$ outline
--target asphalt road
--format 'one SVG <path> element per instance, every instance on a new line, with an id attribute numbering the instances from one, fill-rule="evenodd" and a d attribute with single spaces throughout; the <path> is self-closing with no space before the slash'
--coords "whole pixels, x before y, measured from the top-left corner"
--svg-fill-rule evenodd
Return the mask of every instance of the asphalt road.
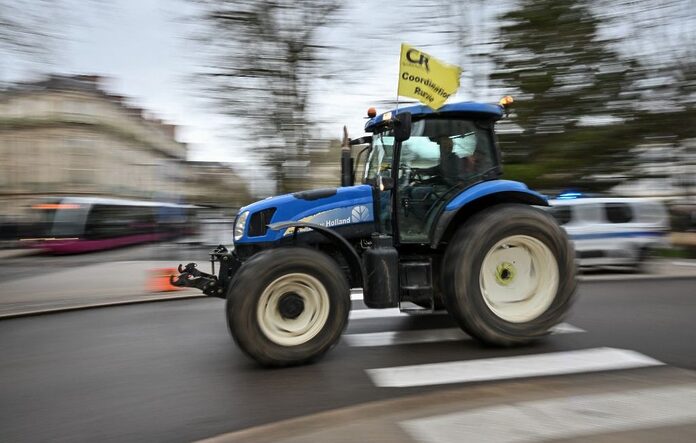
<path id="1" fill-rule="evenodd" d="M 513 349 L 484 348 L 469 340 L 446 340 L 423 330 L 448 330 L 454 326 L 446 315 L 377 317 L 352 320 L 341 343 L 320 362 L 309 366 L 276 370 L 260 369 L 237 350 L 227 333 L 222 300 L 202 299 L 117 307 L 0 321 L 0 441 L 189 441 L 243 428 L 343 406 L 468 385 L 456 384 L 436 384 L 414 387 L 379 387 L 370 375 L 370 369 L 458 361 L 468 362 L 497 357 L 536 356 L 565 351 L 612 348 L 630 350 L 679 368 L 696 369 L 696 279 L 589 282 L 580 285 L 578 301 L 567 321 L 566 333 L 553 335 L 538 345 Z M 417 340 L 430 336 L 431 343 L 388 344 L 393 331 L 412 331 L 398 337 Z"/>

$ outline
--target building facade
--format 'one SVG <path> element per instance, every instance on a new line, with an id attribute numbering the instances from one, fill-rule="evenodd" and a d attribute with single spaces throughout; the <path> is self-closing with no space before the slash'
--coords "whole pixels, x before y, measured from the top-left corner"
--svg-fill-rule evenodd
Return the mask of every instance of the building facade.
<path id="1" fill-rule="evenodd" d="M 176 126 L 148 117 L 144 110 L 127 105 L 123 97 L 105 92 L 102 86 L 103 79 L 96 76 L 54 76 L 42 81 L 17 85 L 0 93 L 0 200 L 3 215 L 8 216 L 21 213 L 30 201 L 46 195 L 89 195 L 182 202 L 198 204 L 207 201 L 201 182 L 205 177 L 194 162 L 187 162 L 187 145 L 176 140 Z M 216 182 L 216 186 L 231 186 L 224 189 L 212 189 L 210 181 L 205 181 L 207 192 L 226 196 L 215 200 L 222 207 L 237 207 L 249 200 L 246 188 L 229 167 L 207 164 L 206 171 L 213 169 L 227 178 Z"/>

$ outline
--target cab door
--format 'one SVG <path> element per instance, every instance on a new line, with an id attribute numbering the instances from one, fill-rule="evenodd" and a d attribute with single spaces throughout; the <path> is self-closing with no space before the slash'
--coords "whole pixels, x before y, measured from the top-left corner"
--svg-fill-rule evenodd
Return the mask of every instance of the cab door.
<path id="1" fill-rule="evenodd" d="M 421 120 L 414 123 L 411 137 L 399 145 L 397 150 L 398 160 L 395 189 L 396 218 L 399 242 L 429 244 L 433 228 L 445 205 L 458 194 L 475 183 L 499 176 L 498 162 L 492 135 L 492 122 L 486 121 L 482 122 L 460 118 L 434 118 Z"/>

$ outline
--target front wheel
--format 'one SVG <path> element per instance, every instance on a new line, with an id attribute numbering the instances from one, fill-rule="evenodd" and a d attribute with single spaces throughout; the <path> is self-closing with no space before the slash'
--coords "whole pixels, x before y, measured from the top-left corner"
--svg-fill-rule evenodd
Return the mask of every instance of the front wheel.
<path id="1" fill-rule="evenodd" d="M 446 250 L 442 278 L 445 301 L 448 311 L 467 333 L 486 343 L 505 346 L 527 343 L 548 334 L 551 328 L 559 323 L 570 307 L 576 285 L 573 249 L 563 231 L 549 215 L 538 209 L 523 204 L 507 204 L 491 207 L 481 212 L 459 229 Z"/>
<path id="2" fill-rule="evenodd" d="M 305 363 L 320 357 L 337 342 L 346 325 L 350 308 L 350 289 L 343 272 L 331 258 L 320 252 L 304 248 L 294 247 L 274 249 L 262 252 L 247 260 L 240 269 L 228 292 L 227 311 L 228 326 L 235 341 L 244 352 L 261 364 L 268 366 L 287 366 Z"/>

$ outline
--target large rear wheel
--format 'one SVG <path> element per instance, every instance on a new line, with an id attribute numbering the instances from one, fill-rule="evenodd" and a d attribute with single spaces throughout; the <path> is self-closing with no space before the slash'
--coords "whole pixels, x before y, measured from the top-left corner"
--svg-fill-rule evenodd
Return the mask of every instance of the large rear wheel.
<path id="1" fill-rule="evenodd" d="M 343 272 L 331 258 L 320 252 L 304 248 L 280 248 L 262 252 L 247 260 L 240 269 L 228 292 L 227 311 L 228 325 L 234 340 L 245 353 L 263 365 L 272 366 L 285 366 L 305 363 L 320 357 L 337 342 L 346 325 L 350 308 L 350 289 Z"/>
<path id="2" fill-rule="evenodd" d="M 505 346 L 527 343 L 548 334 L 551 328 L 559 323 L 570 307 L 576 286 L 574 252 L 564 232 L 550 216 L 541 210 L 523 204 L 505 204 L 489 208 L 476 215 L 455 234 L 446 251 L 442 275 L 442 285 L 448 311 L 468 334 L 486 343 Z"/>

